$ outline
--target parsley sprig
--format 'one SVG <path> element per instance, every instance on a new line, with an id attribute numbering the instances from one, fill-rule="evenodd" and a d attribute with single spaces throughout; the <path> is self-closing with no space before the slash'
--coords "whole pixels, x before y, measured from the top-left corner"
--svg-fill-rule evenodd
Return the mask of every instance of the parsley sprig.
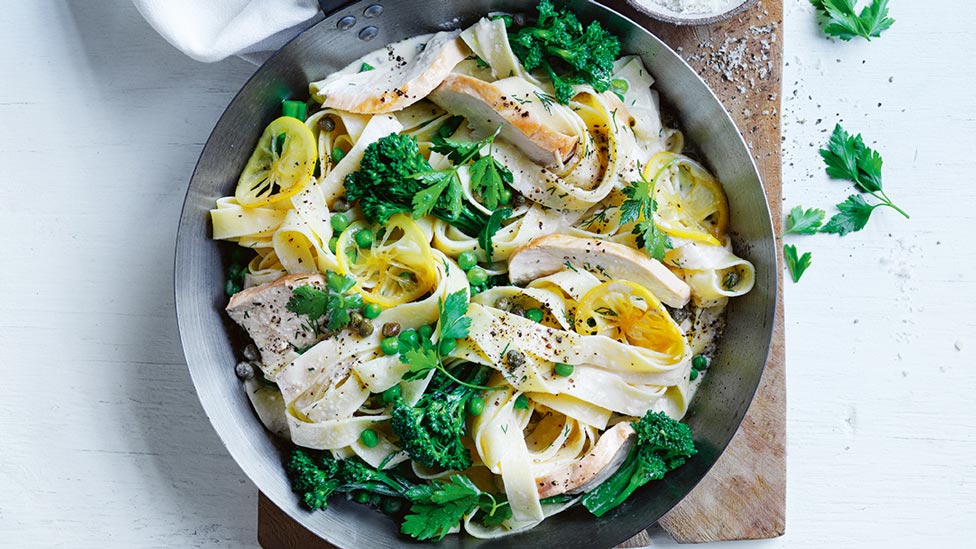
<path id="1" fill-rule="evenodd" d="M 657 207 L 657 203 L 654 197 L 654 184 L 648 181 L 641 175 L 640 179 L 631 182 L 630 186 L 623 189 L 623 193 L 628 197 L 620 207 L 621 211 L 620 225 L 636 221 L 633 233 L 638 236 L 638 245 L 644 248 L 650 257 L 659 260 L 663 259 L 666 251 L 670 246 L 666 235 L 658 229 L 653 219 Z"/>
<path id="2" fill-rule="evenodd" d="M 412 176 L 429 186 L 414 196 L 412 204 L 415 217 L 429 215 L 443 194 L 446 199 L 450 210 L 460 215 L 462 204 L 463 191 L 458 172 L 459 168 L 473 161 L 469 170 L 472 190 L 481 195 L 482 204 L 489 209 L 493 210 L 499 206 L 506 183 L 510 184 L 514 181 L 513 174 L 491 155 L 494 140 L 501 131 L 502 125 L 498 126 L 492 134 L 479 141 L 471 142 L 456 140 L 448 137 L 456 127 L 451 122 L 442 126 L 442 131 L 432 139 L 432 151 L 447 155 L 454 165 L 446 170 L 431 170 L 418 173 Z M 480 153 L 487 145 L 489 153 L 483 157 Z"/>
<path id="3" fill-rule="evenodd" d="M 783 234 L 808 235 L 819 233 L 835 234 L 842 236 L 864 229 L 875 209 L 882 207 L 894 209 L 906 218 L 911 217 L 893 202 L 882 189 L 882 174 L 883 160 L 880 154 L 866 145 L 861 135 L 851 135 L 838 123 L 826 148 L 819 151 L 826 165 L 826 172 L 831 178 L 851 181 L 861 194 L 853 194 L 837 205 L 838 212 L 824 224 L 825 211 L 817 208 L 805 209 L 801 206 L 796 206 L 790 211 Z M 795 246 L 787 245 L 784 249 L 784 256 L 794 282 L 798 282 L 804 271 L 812 264 L 812 256 L 809 252 L 799 255 Z M 879 201 L 872 204 L 865 199 L 865 194 Z"/>
<path id="4" fill-rule="evenodd" d="M 450 294 L 444 299 L 439 301 L 439 317 L 440 333 L 436 342 L 423 338 L 414 346 L 405 347 L 401 344 L 400 361 L 410 367 L 404 376 L 404 380 L 411 381 L 425 377 L 430 371 L 436 369 L 460 385 L 481 390 L 494 390 L 495 388 L 471 384 L 459 379 L 450 373 L 442 362 L 442 356 L 447 355 L 454 347 L 453 343 L 468 336 L 472 320 L 466 316 L 469 302 L 466 290 L 462 289 Z"/>
<path id="5" fill-rule="evenodd" d="M 879 203 L 871 205 L 862 196 L 852 195 L 836 207 L 841 211 L 832 217 L 820 231 L 843 236 L 849 233 L 863 229 L 869 219 L 872 212 L 879 207 L 889 207 L 903 215 L 906 219 L 910 217 L 906 212 L 894 204 L 882 188 L 882 173 L 883 159 L 878 152 L 866 146 L 860 134 L 853 136 L 837 124 L 826 149 L 821 149 L 820 153 L 826 165 L 826 173 L 833 178 L 852 181 L 856 189 L 877 199 Z"/>
<path id="6" fill-rule="evenodd" d="M 350 276 L 328 271 L 325 273 L 326 283 L 322 290 L 309 285 L 300 286 L 293 289 L 293 294 L 286 305 L 288 311 L 307 316 L 312 330 L 318 332 L 323 323 L 328 331 L 335 332 L 345 328 L 351 321 L 351 312 L 360 309 L 363 303 L 361 294 L 351 291 L 355 284 L 355 279 Z"/>
<path id="7" fill-rule="evenodd" d="M 434 480 L 431 484 L 419 486 L 408 494 L 413 503 L 401 526 L 401 532 L 420 540 L 440 540 L 469 514 L 481 510 L 484 515 L 485 523 L 499 524 L 512 516 L 511 509 L 504 500 L 500 501 L 493 494 L 481 490 L 465 475 L 452 475 L 448 481 Z"/>
<path id="8" fill-rule="evenodd" d="M 888 0 L 874 0 L 858 14 L 855 8 L 856 0 L 810 0 L 824 19 L 822 27 L 823 31 L 826 35 L 836 37 L 847 42 L 859 35 L 869 41 L 873 38 L 878 38 L 882 32 L 891 27 L 896 20 L 888 17 Z"/>

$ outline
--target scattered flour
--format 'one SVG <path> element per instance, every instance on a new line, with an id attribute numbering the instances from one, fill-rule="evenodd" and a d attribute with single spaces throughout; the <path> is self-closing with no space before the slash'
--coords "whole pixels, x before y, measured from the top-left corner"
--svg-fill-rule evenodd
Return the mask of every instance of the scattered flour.
<path id="1" fill-rule="evenodd" d="M 711 15 L 725 12 L 742 3 L 742 0 L 638 0 L 641 4 L 651 7 L 661 7 L 677 14 L 692 15 Z"/>

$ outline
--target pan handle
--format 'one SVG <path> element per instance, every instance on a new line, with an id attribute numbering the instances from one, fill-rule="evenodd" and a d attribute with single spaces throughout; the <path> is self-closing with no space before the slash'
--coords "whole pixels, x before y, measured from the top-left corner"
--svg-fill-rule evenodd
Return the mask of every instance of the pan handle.
<path id="1" fill-rule="evenodd" d="M 319 5 L 321 10 L 326 17 L 354 2 L 354 0 L 318 0 Z"/>

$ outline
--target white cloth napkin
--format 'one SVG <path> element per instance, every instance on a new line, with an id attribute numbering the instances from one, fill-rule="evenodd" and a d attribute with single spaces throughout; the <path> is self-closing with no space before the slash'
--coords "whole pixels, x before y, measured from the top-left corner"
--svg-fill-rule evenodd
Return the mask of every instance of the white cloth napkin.
<path id="1" fill-rule="evenodd" d="M 206 62 L 216 62 L 232 55 L 238 55 L 253 63 L 260 63 L 289 40 L 322 18 L 317 0 L 133 0 L 136 7 L 153 28 L 171 44 L 195 60 Z"/>

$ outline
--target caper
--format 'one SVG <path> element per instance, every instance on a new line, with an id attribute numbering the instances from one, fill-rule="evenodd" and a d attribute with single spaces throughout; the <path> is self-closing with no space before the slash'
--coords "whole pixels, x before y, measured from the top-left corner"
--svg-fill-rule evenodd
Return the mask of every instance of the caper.
<path id="1" fill-rule="evenodd" d="M 740 277 L 739 273 L 735 271 L 731 271 L 724 277 L 723 281 L 723 285 L 725 289 L 730 291 L 736 287 L 739 283 Z"/>
<path id="2" fill-rule="evenodd" d="M 515 315 L 522 316 L 526 315 L 525 314 L 525 309 L 521 305 L 515 304 L 511 307 L 510 312 Z"/>
<path id="3" fill-rule="evenodd" d="M 348 202 L 344 198 L 336 199 L 332 205 L 331 210 L 335 212 L 345 212 L 349 210 L 350 206 Z"/>
<path id="4" fill-rule="evenodd" d="M 518 207 L 523 206 L 526 202 L 526 197 L 520 193 L 514 192 L 512 196 L 510 203 L 511 207 Z"/>
<path id="5" fill-rule="evenodd" d="M 506 360 L 509 365 L 513 367 L 517 367 L 522 365 L 525 361 L 525 357 L 520 351 L 514 350 L 509 350 L 506 354 Z"/>
<path id="6" fill-rule="evenodd" d="M 334 119 L 330 116 L 324 116 L 318 120 L 317 124 L 320 129 L 327 131 L 333 131 L 335 128 L 335 123 Z"/>
<path id="7" fill-rule="evenodd" d="M 254 377 L 255 373 L 253 364 L 247 361 L 243 361 L 238 363 L 235 367 L 235 373 L 237 377 L 241 380 L 248 380 Z"/>
<path id="8" fill-rule="evenodd" d="M 260 356 L 257 347 L 252 343 L 246 346 L 243 351 L 243 354 L 246 359 L 250 361 L 254 361 L 258 360 Z"/>
<path id="9" fill-rule="evenodd" d="M 358 329 L 361 325 L 365 319 L 363 315 L 359 311 L 355 311 L 350 314 L 350 319 L 349 326 L 354 329 Z"/>
<path id="10" fill-rule="evenodd" d="M 393 337 L 398 336 L 401 330 L 400 324 L 396 322 L 386 322 L 382 327 L 382 335 L 385 337 Z"/>
<path id="11" fill-rule="evenodd" d="M 501 310 L 506 311 L 511 311 L 513 304 L 511 299 L 507 297 L 503 297 L 498 299 L 495 303 L 495 307 Z"/>
<path id="12" fill-rule="evenodd" d="M 359 336 L 364 338 L 370 336 L 374 331 L 374 327 L 372 321 L 367 319 L 363 319 L 357 329 Z"/>

